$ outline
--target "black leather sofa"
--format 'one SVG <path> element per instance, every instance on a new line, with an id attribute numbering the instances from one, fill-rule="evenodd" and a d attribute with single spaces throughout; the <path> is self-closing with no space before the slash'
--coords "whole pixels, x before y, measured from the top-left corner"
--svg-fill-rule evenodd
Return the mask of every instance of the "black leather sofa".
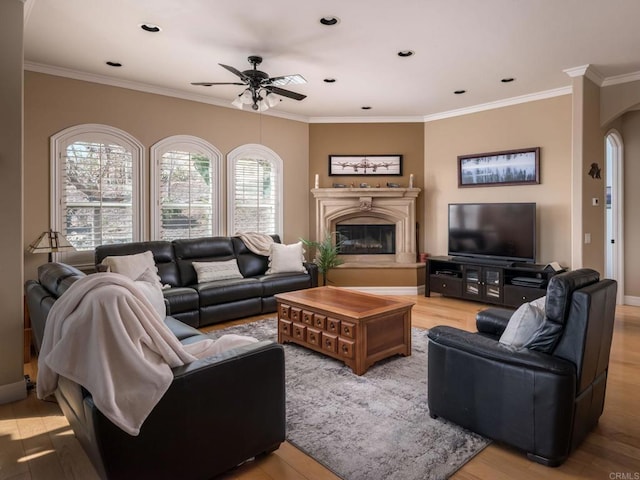
<path id="1" fill-rule="evenodd" d="M 209 479 L 255 456 L 275 450 L 285 438 L 285 406 L 284 355 L 282 346 L 269 340 L 238 348 L 173 369 L 174 379 L 168 390 L 143 424 L 139 436 L 130 436 L 112 423 L 96 407 L 89 392 L 69 379 L 61 377 L 55 396 L 74 432 L 102 479 Z M 47 314 L 58 297 L 74 282 L 85 274 L 65 264 L 49 263 L 38 268 L 38 281 L 28 280 L 25 289 L 36 348 L 41 346 Z M 171 317 L 164 321 L 182 343 L 195 342 L 203 337 L 199 331 Z"/>
<path id="2" fill-rule="evenodd" d="M 314 263 L 304 263 L 307 273 L 264 274 L 268 267 L 268 257 L 252 253 L 239 237 L 203 237 L 203 238 L 168 241 L 151 241 L 97 246 L 95 253 L 95 262 L 98 266 L 105 257 L 137 254 L 151 250 L 163 284 L 172 286 L 163 292 L 168 302 L 170 315 L 196 328 L 216 323 L 276 311 L 275 294 L 318 286 L 318 270 Z M 237 258 L 239 269 L 244 278 L 218 281 L 198 284 L 196 273 L 192 265 L 194 261 L 203 262 L 228 260 Z M 274 241 L 280 242 L 279 236 L 273 235 Z"/>
<path id="3" fill-rule="evenodd" d="M 603 410 L 615 311 L 617 286 L 614 280 L 600 280 L 597 271 L 582 269 L 553 276 L 547 289 L 543 338 L 535 349 L 509 347 L 498 342 L 513 311 L 496 308 L 485 309 L 477 315 L 477 334 L 440 325 L 429 331 L 428 362 L 428 403 L 431 416 L 444 418 L 494 440 L 503 442 L 526 452 L 531 460 L 550 466 L 559 466 L 596 425 Z"/>

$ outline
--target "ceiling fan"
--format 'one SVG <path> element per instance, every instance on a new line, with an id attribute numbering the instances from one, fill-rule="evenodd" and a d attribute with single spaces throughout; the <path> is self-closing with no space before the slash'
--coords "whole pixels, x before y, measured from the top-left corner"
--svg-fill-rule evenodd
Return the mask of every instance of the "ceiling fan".
<path id="1" fill-rule="evenodd" d="M 306 83 L 306 80 L 299 74 L 271 77 L 266 73 L 257 69 L 257 66 L 262 63 L 262 57 L 253 55 L 248 57 L 248 61 L 254 68 L 242 72 L 230 65 L 218 64 L 240 78 L 242 82 L 192 82 L 191 84 L 197 86 L 230 85 L 239 85 L 248 87 L 231 103 L 241 109 L 245 105 L 250 105 L 253 110 L 263 111 L 276 105 L 280 100 L 274 96 L 277 95 L 300 101 L 307 97 L 305 95 L 281 88 L 280 86 Z"/>

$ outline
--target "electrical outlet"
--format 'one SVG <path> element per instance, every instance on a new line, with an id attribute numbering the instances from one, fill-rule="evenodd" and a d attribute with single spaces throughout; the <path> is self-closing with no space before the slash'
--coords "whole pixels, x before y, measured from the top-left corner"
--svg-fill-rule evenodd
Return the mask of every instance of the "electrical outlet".
<path id="1" fill-rule="evenodd" d="M 585 233 L 584 238 L 584 243 L 586 244 L 590 244 L 591 242 L 591 234 L 589 233 Z"/>
<path id="2" fill-rule="evenodd" d="M 592 205 L 594 206 L 598 206 L 599 204 L 599 198 L 595 197 L 593 197 L 592 200 Z"/>

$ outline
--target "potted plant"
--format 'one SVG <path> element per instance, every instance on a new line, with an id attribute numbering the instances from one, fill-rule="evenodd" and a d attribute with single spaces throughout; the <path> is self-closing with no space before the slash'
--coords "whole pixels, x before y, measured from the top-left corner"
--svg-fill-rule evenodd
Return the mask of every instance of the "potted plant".
<path id="1" fill-rule="evenodd" d="M 343 263 L 339 257 L 341 242 L 337 234 L 334 242 L 334 234 L 328 232 L 321 242 L 302 239 L 301 240 L 306 247 L 315 247 L 315 256 L 313 261 L 318 267 L 319 272 L 322 274 L 323 278 L 322 285 L 326 287 L 327 281 L 327 274 L 330 269 L 334 268 Z"/>

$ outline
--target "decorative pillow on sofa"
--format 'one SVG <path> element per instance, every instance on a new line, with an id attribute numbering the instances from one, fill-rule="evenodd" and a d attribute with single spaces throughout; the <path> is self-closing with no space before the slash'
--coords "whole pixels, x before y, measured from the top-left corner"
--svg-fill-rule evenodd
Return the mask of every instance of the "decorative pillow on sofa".
<path id="1" fill-rule="evenodd" d="M 107 266 L 108 271 L 121 274 L 126 276 L 132 280 L 136 280 L 149 269 L 155 274 L 157 282 L 160 283 L 160 279 L 158 275 L 153 255 L 151 251 L 147 251 L 139 254 L 116 256 L 111 256 L 105 257 L 100 264 Z"/>
<path id="2" fill-rule="evenodd" d="M 269 258 L 269 267 L 266 273 L 267 275 L 279 273 L 307 273 L 303 264 L 305 260 L 302 241 L 297 243 L 289 245 L 274 243 L 271 246 Z"/>
<path id="3" fill-rule="evenodd" d="M 545 318 L 545 313 L 544 309 L 545 305 L 546 297 L 542 297 L 531 302 L 522 304 L 512 315 L 499 341 L 501 343 L 515 347 L 522 347 L 531 339 L 543 322 Z"/>
<path id="4" fill-rule="evenodd" d="M 191 262 L 196 272 L 198 283 L 210 282 L 211 281 L 231 279 L 239 278 L 243 278 L 238 266 L 236 258 L 225 261 L 199 262 Z"/>
<path id="5" fill-rule="evenodd" d="M 166 317 L 166 307 L 161 285 L 155 272 L 152 268 L 149 268 L 134 281 L 136 285 L 150 302 L 154 309 L 160 316 L 161 320 Z"/>

